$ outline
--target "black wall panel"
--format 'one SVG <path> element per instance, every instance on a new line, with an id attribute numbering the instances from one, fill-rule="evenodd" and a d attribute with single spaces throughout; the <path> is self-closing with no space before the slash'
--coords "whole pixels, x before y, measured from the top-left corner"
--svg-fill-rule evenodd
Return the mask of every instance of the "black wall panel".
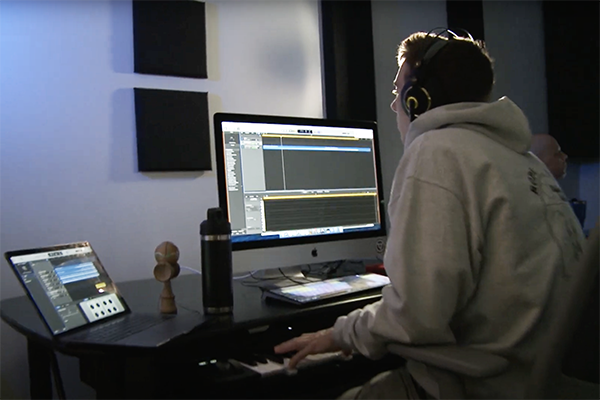
<path id="1" fill-rule="evenodd" d="M 207 93 L 135 88 L 135 106 L 138 164 L 139 172 L 178 171 L 198 171 L 211 169 L 209 118 Z"/>

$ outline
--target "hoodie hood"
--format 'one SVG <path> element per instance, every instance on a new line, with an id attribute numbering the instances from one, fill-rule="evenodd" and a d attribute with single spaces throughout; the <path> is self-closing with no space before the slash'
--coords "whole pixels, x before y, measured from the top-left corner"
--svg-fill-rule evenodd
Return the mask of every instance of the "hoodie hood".
<path id="1" fill-rule="evenodd" d="M 453 127 L 469 129 L 480 133 L 518 153 L 523 154 L 529 151 L 531 143 L 531 133 L 527 119 L 519 107 L 507 97 L 503 97 L 496 101 L 491 103 L 472 102 L 458 103 L 437 107 L 423 114 L 410 124 L 406 138 L 405 149 L 407 149 L 416 138 L 426 132 L 438 129 Z"/>

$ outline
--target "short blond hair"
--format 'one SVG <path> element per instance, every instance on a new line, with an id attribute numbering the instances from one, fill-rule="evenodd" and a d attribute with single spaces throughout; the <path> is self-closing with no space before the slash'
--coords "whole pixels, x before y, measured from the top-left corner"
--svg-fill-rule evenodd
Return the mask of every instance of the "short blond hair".
<path id="1" fill-rule="evenodd" d="M 398 66 L 404 61 L 412 70 L 435 41 L 449 41 L 424 67 L 423 73 L 427 75 L 427 79 L 423 86 L 428 90 L 427 83 L 440 85 L 437 91 L 439 95 L 432 99 L 432 107 L 461 102 L 484 102 L 489 100 L 494 83 L 493 61 L 488 52 L 483 41 L 474 41 L 467 38 L 458 38 L 449 40 L 445 37 L 428 34 L 424 32 L 417 32 L 409 36 L 400 44 L 397 54 Z"/>

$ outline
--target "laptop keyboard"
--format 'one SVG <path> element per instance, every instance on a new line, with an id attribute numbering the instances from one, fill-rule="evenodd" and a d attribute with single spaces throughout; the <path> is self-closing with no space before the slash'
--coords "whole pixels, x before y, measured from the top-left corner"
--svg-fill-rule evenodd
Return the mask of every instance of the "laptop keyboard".
<path id="1" fill-rule="evenodd" d="M 155 315 L 141 314 L 130 314 L 124 318 L 113 321 L 97 327 L 92 328 L 80 334 L 72 336 L 74 338 L 89 338 L 96 342 L 110 343 L 115 342 L 132 335 L 143 331 L 153 326 L 165 321 L 165 319 Z"/>

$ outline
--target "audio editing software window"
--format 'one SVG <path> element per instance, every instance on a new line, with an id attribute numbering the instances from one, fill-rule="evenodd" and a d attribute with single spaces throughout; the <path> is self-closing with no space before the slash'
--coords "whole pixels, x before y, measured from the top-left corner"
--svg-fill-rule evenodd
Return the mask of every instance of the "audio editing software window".
<path id="1" fill-rule="evenodd" d="M 95 320 L 110 316 L 109 314 L 122 312 L 124 308 L 119 299 L 114 296 L 112 282 L 106 273 L 101 267 L 90 246 L 51 252 L 45 252 L 22 256 L 16 256 L 11 258 L 21 278 L 39 310 L 54 333 L 61 333 Z M 111 302 L 110 306 L 98 305 L 97 311 L 89 311 L 94 309 L 95 300 Z"/>
<path id="2" fill-rule="evenodd" d="M 230 217 L 234 241 L 318 235 L 372 229 L 379 226 L 380 219 L 377 193 L 373 133 L 370 129 L 312 126 L 306 126 L 224 122 L 223 127 L 227 186 Z"/>

